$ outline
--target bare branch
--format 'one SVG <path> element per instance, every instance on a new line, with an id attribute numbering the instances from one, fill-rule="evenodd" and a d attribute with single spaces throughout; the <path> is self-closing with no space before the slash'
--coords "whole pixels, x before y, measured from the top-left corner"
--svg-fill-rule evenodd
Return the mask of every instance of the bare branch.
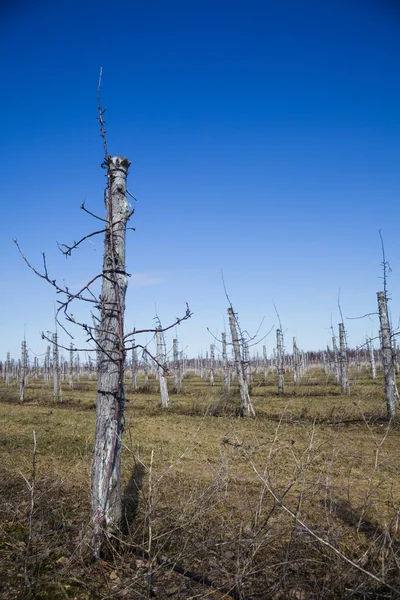
<path id="1" fill-rule="evenodd" d="M 273 330 L 275 326 L 274 324 L 273 324 L 270 329 L 263 337 L 258 340 L 253 344 L 249 344 L 249 347 L 252 347 L 257 345 L 260 343 L 269 336 L 269 335 Z M 251 339 L 255 339 L 255 335 L 253 338 L 249 338 Z"/>
<path id="2" fill-rule="evenodd" d="M 95 352 L 98 350 L 85 347 L 86 348 L 73 348 L 72 350 L 70 346 L 65 346 L 59 343 L 55 344 L 53 340 L 43 332 L 42 331 L 41 337 L 44 341 L 45 340 L 54 345 L 57 345 L 57 347 L 68 351 L 69 353 L 70 351 L 77 352 Z"/>
<path id="3" fill-rule="evenodd" d="M 278 312 L 277 308 L 274 301 L 272 301 L 274 307 L 278 320 L 279 324 L 279 328 L 281 331 L 282 333 L 282 326 L 280 316 Z"/>
<path id="4" fill-rule="evenodd" d="M 143 352 L 144 353 L 149 356 L 156 365 L 163 370 L 165 375 L 169 375 L 170 371 L 167 365 L 165 364 L 161 364 L 153 354 L 148 350 L 146 346 L 140 344 L 136 344 L 129 347 L 125 347 L 125 351 L 132 350 L 137 348 L 141 348 Z"/>
<path id="5" fill-rule="evenodd" d="M 347 320 L 356 320 L 371 316 L 375 316 L 379 314 L 380 313 L 374 312 L 372 313 L 368 313 L 364 315 L 357 317 L 347 317 Z"/>
<path id="6" fill-rule="evenodd" d="M 21 256 L 27 265 L 35 274 L 49 283 L 55 288 L 57 293 L 64 294 L 68 298 L 65 302 L 57 301 L 60 305 L 57 311 L 58 312 L 67 306 L 72 300 L 77 299 L 85 301 L 85 302 L 98 303 L 99 301 L 93 294 L 89 288 L 98 278 L 102 277 L 101 273 L 95 277 L 78 292 L 76 294 L 72 294 L 69 290 L 67 286 L 63 287 L 56 283 L 56 279 L 51 279 L 48 272 L 45 253 L 42 253 L 43 263 L 43 268 L 44 272 L 42 273 L 35 268 L 28 260 L 22 251 L 16 239 L 12 239 L 16 245 Z M 81 294 L 86 290 L 92 294 L 93 298 L 87 298 Z"/>
<path id="7" fill-rule="evenodd" d="M 344 321 L 341 307 L 340 300 L 340 288 L 339 286 L 338 293 L 338 307 L 341 319 L 341 323 L 344 323 Z"/>
<path id="8" fill-rule="evenodd" d="M 390 273 L 391 272 L 391 268 L 389 264 L 386 260 L 384 241 L 381 229 L 379 229 L 379 234 L 381 242 L 382 260 L 383 274 L 384 294 L 386 299 L 388 299 L 387 286 L 387 282 L 388 272 Z"/>
<path id="9" fill-rule="evenodd" d="M 100 71 L 98 86 L 98 110 L 99 116 L 97 119 L 100 125 L 100 135 L 103 141 L 105 163 L 109 157 L 109 154 L 107 148 L 106 134 L 107 132 L 105 128 L 106 121 L 104 121 L 103 116 L 107 109 L 102 109 L 101 104 L 101 99 L 100 94 L 101 90 L 102 72 L 102 68 L 101 66 Z"/>
<path id="10" fill-rule="evenodd" d="M 283 510 L 285 512 L 290 515 L 292 519 L 310 535 L 322 545 L 328 548 L 346 562 L 372 579 L 398 594 L 399 590 L 390 585 L 386 581 L 367 570 L 352 560 L 332 544 L 317 534 L 317 533 L 307 526 L 305 522 L 286 505 L 274 490 L 271 485 L 269 475 L 266 473 L 262 474 L 248 453 L 245 451 L 251 466 L 256 475 L 260 480 L 274 500 Z"/>
<path id="11" fill-rule="evenodd" d="M 127 189 L 126 192 L 130 197 L 136 201 L 137 201 L 137 198 L 132 195 Z"/>
<path id="12" fill-rule="evenodd" d="M 96 235 L 98 235 L 106 232 L 106 229 L 102 229 L 91 233 L 85 236 L 71 246 L 70 246 L 66 244 L 60 244 L 58 241 L 57 244 L 59 249 L 66 257 L 71 256 L 72 250 L 78 248 L 81 243 L 87 239 L 88 239 Z M 62 249 L 65 248 L 66 250 Z"/>
<path id="13" fill-rule="evenodd" d="M 134 330 L 127 334 L 123 336 L 123 339 L 126 340 L 130 337 L 140 334 L 145 333 L 156 333 L 157 330 L 163 332 L 167 331 L 172 328 L 191 317 L 193 313 L 190 310 L 187 302 L 186 305 L 186 311 L 184 317 L 177 317 L 174 323 L 164 328 L 157 328 L 138 330 Z"/>
<path id="14" fill-rule="evenodd" d="M 104 219 L 96 215 L 87 209 L 86 210 L 85 203 L 86 202 L 83 202 L 80 207 L 82 210 L 91 216 L 103 222 L 107 223 L 106 219 Z"/>

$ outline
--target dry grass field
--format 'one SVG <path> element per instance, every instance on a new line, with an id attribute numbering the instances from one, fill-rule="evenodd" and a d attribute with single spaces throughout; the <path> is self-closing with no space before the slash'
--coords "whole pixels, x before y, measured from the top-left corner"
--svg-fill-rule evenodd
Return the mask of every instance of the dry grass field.
<path id="1" fill-rule="evenodd" d="M 127 379 L 127 403 L 123 458 L 124 526 L 119 539 L 110 540 L 110 548 L 99 563 L 91 564 L 83 550 L 88 525 L 91 454 L 94 439 L 96 382 L 82 378 L 71 392 L 64 382 L 63 404 L 54 405 L 50 388 L 38 380 L 29 380 L 24 404 L 19 403 L 17 381 L 0 388 L 0 598 L 77 599 L 147 598 L 166 599 L 295 599 L 400 598 L 400 547 L 399 524 L 400 493 L 399 422 L 387 423 L 381 374 L 374 382 L 366 371 L 350 373 L 351 394 L 341 397 L 339 388 L 319 369 L 313 369 L 295 387 L 288 382 L 285 395 L 277 396 L 273 371 L 265 384 L 261 376 L 255 378 L 252 393 L 256 418 L 237 418 L 239 400 L 234 385 L 231 396 L 223 395 L 220 378 L 213 387 L 190 372 L 184 380 L 182 394 L 170 394 L 171 408 L 161 409 L 155 379 L 150 380 L 150 390 L 133 393 Z"/>

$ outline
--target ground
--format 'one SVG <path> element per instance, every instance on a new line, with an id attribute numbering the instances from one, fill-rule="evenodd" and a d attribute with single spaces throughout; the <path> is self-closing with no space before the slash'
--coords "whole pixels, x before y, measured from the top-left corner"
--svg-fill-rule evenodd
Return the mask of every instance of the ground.
<path id="1" fill-rule="evenodd" d="M 234 385 L 230 395 L 223 394 L 222 377 L 217 374 L 214 386 L 189 371 L 180 394 L 170 394 L 171 408 L 161 409 L 155 378 L 150 380 L 150 390 L 133 392 L 129 375 L 126 382 L 127 404 L 122 468 L 125 520 L 123 530 L 111 541 L 102 561 L 93 565 L 84 550 L 89 518 L 90 465 L 94 438 L 96 382 L 83 377 L 69 390 L 68 381 L 63 382 L 63 404 L 53 404 L 51 388 L 40 379 L 29 379 L 25 401 L 20 404 L 18 382 L 0 383 L 0 598 L 89 598 L 174 598 L 300 599 L 331 598 L 400 598 L 400 542 L 398 528 L 400 500 L 399 457 L 400 421 L 387 422 L 381 373 L 375 381 L 366 369 L 350 371 L 351 391 L 346 396 L 318 366 L 308 371 L 296 387 L 291 382 L 291 373 L 286 374 L 286 393 L 278 397 L 273 370 L 265 383 L 262 372 L 255 375 L 252 392 L 256 418 L 238 418 L 239 398 Z"/>

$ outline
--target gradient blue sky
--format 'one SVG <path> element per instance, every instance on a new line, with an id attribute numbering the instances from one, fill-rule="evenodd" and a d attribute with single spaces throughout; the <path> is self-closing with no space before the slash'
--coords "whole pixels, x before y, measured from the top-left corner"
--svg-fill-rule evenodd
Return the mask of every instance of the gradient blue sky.
<path id="1" fill-rule="evenodd" d="M 398 321 L 400 257 L 398 252 L 400 172 L 400 10 L 397 3 L 384 0 L 285 0 L 119 1 L 2 1 L 0 9 L 2 218 L 0 225 L 1 276 L 0 281 L 0 360 L 8 350 L 17 357 L 25 329 L 29 347 L 39 355 L 46 349 L 39 332 L 53 329 L 54 291 L 26 268 L 11 240 L 17 238 L 32 263 L 40 265 L 42 250 L 47 254 L 50 272 L 74 289 L 101 269 L 102 239 L 86 244 L 68 261 L 60 255 L 55 242 L 71 242 L 98 226 L 78 208 L 85 198 L 88 209 L 103 215 L 104 172 L 100 168 L 103 152 L 96 116 L 98 69 L 103 66 L 102 100 L 107 109 L 109 151 L 131 159 L 128 188 L 138 199 L 128 240 L 127 269 L 133 274 L 127 293 L 126 328 L 151 326 L 156 308 L 164 326 L 183 313 L 187 300 L 195 315 L 177 331 L 181 343 L 192 356 L 205 351 L 212 341 L 207 326 L 218 336 L 224 327 L 227 304 L 221 280 L 221 270 L 242 326 L 253 333 L 264 315 L 263 334 L 277 324 L 273 301 L 279 311 L 289 351 L 293 335 L 302 349 L 323 349 L 330 340 L 329 323 L 339 323 L 337 300 L 339 287 L 344 319 L 376 310 L 376 292 L 382 288 L 379 228 L 383 232 L 392 273 L 389 282 L 393 323 Z M 376 318 L 346 322 L 349 344 L 353 347 L 378 330 Z M 275 338 L 272 333 L 265 341 L 270 354 Z"/>

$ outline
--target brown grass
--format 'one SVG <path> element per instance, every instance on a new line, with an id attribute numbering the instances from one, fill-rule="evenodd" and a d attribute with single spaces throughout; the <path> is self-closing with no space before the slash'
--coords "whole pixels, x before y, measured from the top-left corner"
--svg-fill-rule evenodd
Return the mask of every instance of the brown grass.
<path id="1" fill-rule="evenodd" d="M 341 396 L 337 387 L 318 370 L 310 371 L 297 387 L 288 385 L 283 397 L 276 394 L 273 372 L 266 384 L 260 379 L 253 384 L 252 397 L 257 417 L 252 419 L 237 418 L 238 396 L 223 394 L 218 379 L 214 388 L 195 376 L 185 379 L 182 394 L 171 394 L 171 409 L 160 409 L 154 378 L 151 392 L 133 394 L 127 381 L 127 429 L 124 439 L 123 475 L 127 521 L 124 532 L 99 564 L 89 564 L 80 552 L 88 521 L 90 468 L 95 418 L 95 381 L 80 381 L 72 392 L 65 388 L 63 405 L 53 405 L 51 390 L 38 381 L 29 381 L 24 404 L 18 402 L 17 382 L 0 389 L 0 598 L 228 598 L 227 590 L 236 598 L 400 598 L 398 515 L 400 499 L 399 423 L 386 423 L 382 379 L 372 381 L 366 372 L 352 374 L 351 395 Z M 171 569 L 174 563 L 213 581 L 214 587 L 202 584 Z M 33 429 L 37 438 L 36 477 L 31 511 Z M 33 524 L 29 531 L 30 510 Z"/>

